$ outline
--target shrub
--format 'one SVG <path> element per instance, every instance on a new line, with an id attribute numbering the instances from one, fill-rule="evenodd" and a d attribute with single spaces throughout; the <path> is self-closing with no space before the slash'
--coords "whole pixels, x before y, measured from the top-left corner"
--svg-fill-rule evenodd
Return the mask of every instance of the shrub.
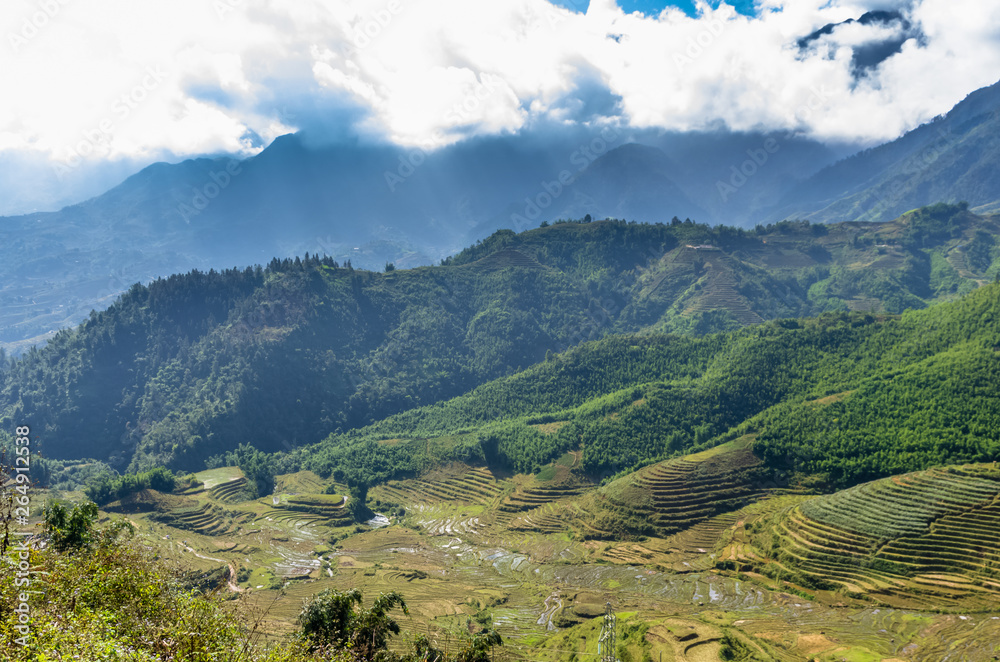
<path id="1" fill-rule="evenodd" d="M 98 516 L 98 506 L 92 502 L 87 502 L 74 506 L 71 512 L 66 506 L 58 502 L 54 502 L 47 507 L 44 512 L 44 528 L 53 546 L 57 551 L 61 552 L 89 547 L 94 540 L 94 532 L 93 528 Z"/>
<path id="2" fill-rule="evenodd" d="M 70 508 L 58 503 L 46 508 L 46 527 L 54 543 L 45 549 L 31 549 L 29 562 L 37 577 L 44 577 L 45 592 L 36 589 L 29 592 L 31 627 L 29 635 L 18 632 L 18 615 L 14 612 L 24 588 L 16 585 L 16 573 L 10 569 L 20 560 L 12 555 L 0 556 L 0 648 L 4 662 L 21 662 L 62 659 L 100 660 L 104 662 L 125 662 L 237 660 L 241 662 L 304 662 L 315 659 L 301 643 L 284 643 L 267 649 L 261 644 L 250 608 L 246 603 L 227 604 L 221 592 L 202 595 L 184 590 L 177 574 L 131 538 L 128 525 L 115 524 L 101 528 L 94 526 L 95 505 L 90 502 Z"/>

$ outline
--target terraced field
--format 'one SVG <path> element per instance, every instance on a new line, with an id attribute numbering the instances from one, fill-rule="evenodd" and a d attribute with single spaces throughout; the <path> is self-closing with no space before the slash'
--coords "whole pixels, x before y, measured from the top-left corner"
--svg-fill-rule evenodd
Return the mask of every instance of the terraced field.
<path id="1" fill-rule="evenodd" d="M 818 521 L 847 528 L 883 539 L 925 532 L 930 523 L 946 514 L 961 512 L 970 508 L 992 502 L 1000 489 L 1000 474 L 983 468 L 979 470 L 950 468 L 908 474 L 857 486 L 826 498 L 813 500 L 803 505 L 803 511 L 809 517 Z"/>
<path id="2" fill-rule="evenodd" d="M 748 300 L 736 290 L 736 279 L 732 273 L 723 267 L 710 261 L 705 264 L 709 271 L 706 277 L 701 283 L 701 290 L 694 295 L 687 303 L 683 311 L 683 315 L 691 315 L 698 312 L 708 312 L 718 310 L 728 310 L 742 325 L 760 324 L 764 320 L 757 313 L 753 311 Z"/>
<path id="3" fill-rule="evenodd" d="M 763 474 L 759 469 L 760 462 L 750 451 L 745 440 L 701 454 L 653 465 L 613 483 L 604 490 L 608 508 L 613 512 L 623 513 L 634 520 L 644 522 L 651 526 L 659 537 L 666 537 L 689 529 L 717 515 L 734 511 L 764 495 L 774 487 L 764 487 Z"/>
<path id="4" fill-rule="evenodd" d="M 418 504 L 431 504 L 441 502 L 454 502 L 468 504 L 485 504 L 494 500 L 502 492 L 502 487 L 489 470 L 482 468 L 472 468 L 460 472 L 458 475 L 449 476 L 442 479 L 426 478 L 418 480 L 393 481 L 372 489 L 372 496 L 385 501 L 394 502 L 408 508 Z"/>
<path id="5" fill-rule="evenodd" d="M 279 497 L 276 504 L 272 500 L 275 510 L 285 510 L 317 516 L 322 519 L 329 520 L 333 522 L 345 522 L 350 516 L 346 508 L 348 500 L 347 496 L 332 494 L 313 494 L 309 495 Z"/>
<path id="6" fill-rule="evenodd" d="M 532 257 L 514 249 L 503 249 L 483 258 L 465 265 L 465 267 L 479 270 L 497 270 L 509 267 L 518 267 L 536 269 L 541 269 L 546 267 Z"/>
<path id="7" fill-rule="evenodd" d="M 218 485 L 240 479 L 244 477 L 242 471 L 237 467 L 223 467 L 200 472 L 195 475 L 197 479 L 202 485 L 202 489 L 209 490 Z"/>
<path id="8" fill-rule="evenodd" d="M 211 498 L 224 503 L 234 503 L 240 500 L 240 496 L 244 493 L 247 485 L 247 480 L 244 476 L 218 485 L 208 490 L 208 493 Z"/>
<path id="9" fill-rule="evenodd" d="M 502 511 L 503 515 L 499 515 L 500 520 L 505 522 L 508 528 L 513 531 L 527 531 L 545 534 L 558 534 L 569 529 L 569 518 L 578 515 L 580 511 L 573 509 L 572 504 L 547 503 L 524 512 L 520 511 L 522 513 L 512 518 L 503 516 L 515 511 L 510 510 Z"/>
<path id="10" fill-rule="evenodd" d="M 991 466 L 980 465 L 960 468 L 936 469 L 876 481 L 829 496 L 811 499 L 778 515 L 756 536 L 755 545 L 767 574 L 809 587 L 835 590 L 891 606 L 926 609 L 997 610 L 1000 603 L 1000 472 Z"/>
<path id="11" fill-rule="evenodd" d="M 190 530 L 208 536 L 221 535 L 232 531 L 234 519 L 233 513 L 222 508 L 208 503 L 202 503 L 195 506 L 174 509 L 167 512 L 153 515 L 155 520 L 169 525 L 179 529 Z"/>
<path id="12" fill-rule="evenodd" d="M 631 660 L 718 661 L 725 641 L 739 641 L 762 659 L 790 662 L 853 660 L 987 660 L 1000 653 L 1000 470 L 988 465 L 937 469 L 875 482 L 828 496 L 810 496 L 768 484 L 746 438 L 705 452 L 650 466 L 598 489 L 574 471 L 579 459 L 565 458 L 536 474 L 496 477 L 487 469 L 455 465 L 428 476 L 373 487 L 368 497 L 383 504 L 392 524 L 376 531 L 353 523 L 342 496 L 324 493 L 330 484 L 307 472 L 277 477 L 278 493 L 255 501 L 235 501 L 245 480 L 234 470 L 213 470 L 204 486 L 181 495 L 144 495 L 152 510 L 125 513 L 166 559 L 209 573 L 245 565 L 254 572 L 240 587 L 269 609 L 264 626 L 272 636 L 287 636 L 303 601 L 326 588 L 361 588 L 367 598 L 392 589 L 402 593 L 412 612 L 401 624 L 408 633 L 425 633 L 441 646 L 453 646 L 475 617 L 487 611 L 507 642 L 506 660 L 592 660 L 605 602 L 612 601 L 622 627 L 619 636 Z M 617 535 L 615 523 L 645 522 L 653 533 Z"/>
<path id="13" fill-rule="evenodd" d="M 498 531 L 504 529 L 514 532 L 534 532 L 542 534 L 556 535 L 565 533 L 573 529 L 571 522 L 583 515 L 589 518 L 589 514 L 582 510 L 576 503 L 576 498 L 588 491 L 588 486 L 576 481 L 540 483 L 532 482 L 521 484 L 503 499 L 490 521 Z"/>

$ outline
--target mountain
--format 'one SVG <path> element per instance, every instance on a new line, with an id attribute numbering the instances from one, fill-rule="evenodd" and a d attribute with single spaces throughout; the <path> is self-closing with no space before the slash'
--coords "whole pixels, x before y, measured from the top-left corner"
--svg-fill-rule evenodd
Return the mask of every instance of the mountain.
<path id="1" fill-rule="evenodd" d="M 890 220 L 911 209 L 937 202 L 968 202 L 972 207 L 987 211 L 1000 207 L 1000 137 L 1000 83 L 972 93 L 947 114 L 906 134 L 897 140 L 863 152 L 825 168 L 797 186 L 780 201 L 768 218 L 775 220 L 786 218 L 807 218 L 815 222 L 880 221 Z"/>
<path id="2" fill-rule="evenodd" d="M 227 268 L 309 253 L 324 254 L 357 267 L 380 269 L 388 262 L 403 267 L 431 264 L 502 228 L 522 231 L 560 219 L 613 218 L 661 223 L 675 217 L 744 227 L 804 217 L 815 222 L 886 221 L 925 204 L 964 201 L 983 213 L 1000 209 L 1000 190 L 997 186 L 1000 84 L 975 92 L 946 115 L 887 144 L 834 163 L 844 153 L 793 135 L 724 132 L 668 133 L 614 129 L 534 131 L 522 135 L 471 139 L 436 151 L 352 142 L 325 144 L 304 133 L 281 137 L 252 159 L 205 158 L 150 166 L 98 197 L 62 210 L 0 219 L 0 342 L 14 354 L 104 307 L 133 283 L 194 269 Z M 871 52 L 855 53 L 862 69 L 897 46 L 888 42 Z M 896 25 L 901 19 L 896 14 L 873 12 L 865 21 Z M 807 49 L 823 35 L 817 34 L 799 46 Z"/>
<path id="3" fill-rule="evenodd" d="M 865 13 L 856 20 L 851 19 L 835 24 L 828 24 L 797 41 L 797 45 L 800 51 L 804 52 L 823 42 L 822 38 L 833 33 L 839 28 L 856 24 L 864 26 L 877 26 L 885 31 L 883 38 L 859 43 L 852 46 L 852 75 L 858 80 L 869 71 L 874 69 L 890 57 L 902 51 L 903 45 L 911 39 L 919 43 L 926 43 L 926 37 L 920 26 L 914 26 L 901 11 L 874 10 Z"/>
<path id="4" fill-rule="evenodd" d="M 702 219 L 709 217 L 709 213 L 692 201 L 677 182 L 685 176 L 685 170 L 660 148 L 632 143 L 613 148 L 591 161 L 580 151 L 572 160 L 571 167 L 552 173 L 551 177 L 540 182 L 536 193 L 506 207 L 507 215 L 497 215 L 474 228 L 470 236 L 487 236 L 500 227 L 520 231 L 537 227 L 540 222 L 551 222 L 558 219 L 607 218 L 625 218 L 633 220 L 665 221 L 664 210 L 670 210 L 674 216 Z"/>
<path id="5" fill-rule="evenodd" d="M 4 481 L 7 496 L 48 502 L 17 526 L 48 542 L 31 551 L 33 565 L 51 578 L 44 596 L 16 592 L 14 572 L 0 582 L 10 615 L 27 603 L 40 633 L 28 645 L 100 659 L 116 647 L 161 654 L 165 646 L 190 645 L 206 651 L 245 650 L 245 659 L 318 659 L 289 636 L 302 629 L 303 604 L 361 604 L 361 592 L 405 599 L 416 653 L 477 641 L 473 623 L 495 628 L 513 653 L 558 662 L 570 651 L 595 656 L 607 603 L 618 613 L 618 658 L 679 660 L 878 659 L 990 658 L 997 642 L 999 475 L 1000 283 L 983 283 L 997 268 L 994 223 L 959 206 L 935 205 L 889 223 L 822 226 L 785 222 L 753 232 L 676 222 L 659 226 L 620 222 L 560 223 L 519 234 L 502 230 L 437 267 L 369 273 L 311 256 L 254 269 L 188 274 L 130 288 L 112 307 L 0 371 L 0 455 L 31 445 L 31 486 Z M 862 289 L 882 308 L 935 292 L 941 304 L 899 314 L 838 311 L 807 318 L 779 319 L 700 337 L 657 332 L 684 318 L 713 321 L 712 308 L 660 315 L 673 281 L 689 279 L 692 297 L 709 288 L 715 271 L 733 274 L 732 288 L 762 317 L 798 284 L 810 306 L 846 307 L 847 283 Z M 231 609 L 225 597 L 252 590 L 269 611 Z M 115 478 L 108 466 L 137 469 L 163 463 L 200 472 L 177 476 L 161 468 Z M 63 506 L 79 487 L 99 504 Z M 624 312 L 643 300 L 646 327 Z M 488 645 L 455 659 L 489 661 Z M 16 627 L 3 627 L 0 638 L 16 642 Z M 770 272 L 753 266 L 751 259 L 779 265 Z"/>
<path id="6" fill-rule="evenodd" d="M 264 451 L 286 450 L 367 425 L 391 415 L 460 395 L 488 381 L 543 361 L 546 356 L 613 333 L 710 333 L 768 320 L 833 311 L 898 312 L 976 289 L 997 273 L 999 250 L 992 238 L 1000 229 L 1000 218 L 975 216 L 963 208 L 938 205 L 883 225 L 783 223 L 754 232 L 678 221 L 653 225 L 616 221 L 560 223 L 518 234 L 502 230 L 437 266 L 377 273 L 357 270 L 317 256 L 273 261 L 265 268 L 191 273 L 133 287 L 105 312 L 94 312 L 80 328 L 60 332 L 43 349 L 33 349 L 0 376 L 0 419 L 11 425 L 30 419 L 47 433 L 41 447 L 51 459 L 91 457 L 121 469 L 163 465 L 199 469 L 207 458 L 249 443 Z M 689 410 L 711 420 L 709 401 Z M 717 434 L 737 420 L 719 418 L 718 427 L 703 432 Z"/>
<path id="7" fill-rule="evenodd" d="M 132 284 L 195 269 L 225 269 L 308 253 L 325 254 L 359 268 L 380 269 L 389 261 L 400 268 L 431 264 L 504 227 L 522 231 L 560 218 L 615 217 L 651 222 L 690 217 L 702 222 L 742 223 L 755 206 L 747 202 L 757 188 L 770 188 L 788 170 L 806 174 L 833 160 L 833 155 L 817 143 L 789 141 L 767 170 L 741 191 L 741 200 L 697 202 L 701 189 L 716 197 L 715 180 L 728 174 L 728 163 L 742 163 L 749 147 L 764 143 L 764 136 L 723 134 L 655 135 L 608 129 L 594 132 L 563 131 L 471 140 L 435 151 L 356 143 L 324 144 L 303 133 L 281 137 L 258 155 L 242 161 L 202 158 L 175 164 L 153 164 L 102 195 L 62 210 L 0 219 L 0 341 L 10 350 L 22 350 L 61 328 L 79 323 L 93 309 L 103 309 Z"/>

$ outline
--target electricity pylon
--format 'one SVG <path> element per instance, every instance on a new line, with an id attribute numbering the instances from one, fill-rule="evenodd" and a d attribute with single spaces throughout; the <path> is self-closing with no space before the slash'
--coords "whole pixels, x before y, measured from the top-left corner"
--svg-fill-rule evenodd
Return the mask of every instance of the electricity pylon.
<path id="1" fill-rule="evenodd" d="M 612 610 L 611 602 L 607 602 L 603 625 L 598 643 L 598 653 L 601 662 L 617 662 L 615 641 L 616 617 Z"/>

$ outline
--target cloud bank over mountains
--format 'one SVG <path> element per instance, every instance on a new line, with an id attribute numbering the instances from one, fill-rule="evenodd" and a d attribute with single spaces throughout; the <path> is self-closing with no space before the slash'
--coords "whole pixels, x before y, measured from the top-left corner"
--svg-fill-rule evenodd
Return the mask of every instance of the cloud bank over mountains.
<path id="1" fill-rule="evenodd" d="M 282 134 L 304 129 L 318 140 L 386 142 L 435 148 L 471 137 L 571 126 L 677 130 L 787 131 L 829 142 L 869 144 L 891 139 L 951 108 L 969 92 L 997 81 L 1000 62 L 1000 0 L 759 0 L 751 16 L 727 4 L 696 3 L 695 16 L 674 6 L 655 13 L 627 13 L 611 0 L 592 0 L 583 12 L 540 0 L 302 0 L 292 3 L 276 0 L 16 0 L 0 20 L 0 85 L 8 92 L 0 106 L 0 195 L 24 186 L 17 163 L 52 165 L 49 185 L 78 182 L 65 190 L 82 190 L 93 173 L 112 172 L 111 164 L 140 164 L 204 154 L 254 154 Z M 22 193 L 17 204 L 30 208 L 32 196 Z"/>

